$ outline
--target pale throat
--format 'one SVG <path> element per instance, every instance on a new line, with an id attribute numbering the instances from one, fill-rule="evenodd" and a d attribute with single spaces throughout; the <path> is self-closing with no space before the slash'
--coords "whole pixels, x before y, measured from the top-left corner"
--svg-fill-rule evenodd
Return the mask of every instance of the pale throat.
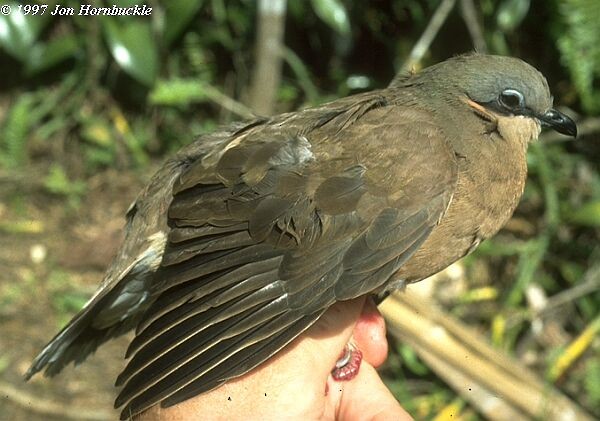
<path id="1" fill-rule="evenodd" d="M 541 131 L 541 126 L 538 120 L 534 118 L 522 116 L 497 116 L 497 130 L 503 138 L 508 139 L 512 141 L 516 141 L 526 147 L 527 147 L 528 143 L 537 139 Z"/>

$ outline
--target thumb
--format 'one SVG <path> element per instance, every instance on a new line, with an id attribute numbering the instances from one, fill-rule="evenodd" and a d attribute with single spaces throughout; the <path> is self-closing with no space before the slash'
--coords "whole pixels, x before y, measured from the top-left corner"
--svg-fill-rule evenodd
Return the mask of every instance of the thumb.
<path id="1" fill-rule="evenodd" d="M 375 369 L 364 360 L 356 378 L 344 384 L 341 400 L 338 412 L 337 420 L 359 420 L 382 421 L 388 420 L 401 421 L 409 421 L 413 419 L 399 404 L 391 393 L 382 381 Z"/>

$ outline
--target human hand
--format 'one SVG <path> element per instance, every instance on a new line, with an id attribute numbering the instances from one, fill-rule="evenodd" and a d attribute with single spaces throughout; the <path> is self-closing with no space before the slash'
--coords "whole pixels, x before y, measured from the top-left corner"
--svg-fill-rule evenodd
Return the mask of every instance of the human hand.
<path id="1" fill-rule="evenodd" d="M 240 378 L 229 381 L 219 388 L 168 408 L 153 407 L 141 414 L 137 420 L 248 420 L 291 419 L 316 420 L 413 420 L 410 416 L 403 410 L 383 383 L 374 368 L 382 364 L 388 355 L 384 321 L 372 300 L 360 298 L 351 301 L 338 303 L 325 313 L 315 325 L 268 361 Z M 363 360 L 357 376 L 349 381 L 334 381 L 331 375 L 331 371 L 349 340 L 363 353 Z"/>

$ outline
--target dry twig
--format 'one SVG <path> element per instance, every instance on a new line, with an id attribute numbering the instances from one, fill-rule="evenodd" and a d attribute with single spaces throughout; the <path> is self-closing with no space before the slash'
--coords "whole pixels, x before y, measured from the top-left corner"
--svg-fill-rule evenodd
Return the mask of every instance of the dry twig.
<path id="1" fill-rule="evenodd" d="M 462 13 L 463 20 L 464 20 L 471 37 L 475 50 L 480 53 L 484 54 L 488 51 L 483 32 L 475 5 L 474 4 L 473 0 L 461 0 L 460 4 Z"/>
<path id="2" fill-rule="evenodd" d="M 426 28 L 417 42 L 416 42 L 411 51 L 408 58 L 402 66 L 402 71 L 409 71 L 419 63 L 429 48 L 431 44 L 453 8 L 457 0 L 442 0 L 440 4 L 433 15 Z"/>
<path id="3" fill-rule="evenodd" d="M 544 307 L 539 310 L 536 316 L 542 316 L 554 311 L 561 306 L 570 303 L 583 296 L 594 292 L 600 289 L 600 264 L 596 264 L 587 270 L 581 282 L 574 286 L 568 289 L 549 297 L 544 306 Z"/>
<path id="4" fill-rule="evenodd" d="M 485 340 L 448 314 L 442 312 L 410 291 L 392 295 L 380 305 L 380 309 L 386 318 L 389 332 L 411 346 L 425 359 L 433 370 L 490 419 L 495 420 L 515 419 L 515 414 L 520 414 L 520 418 L 541 419 L 590 420 L 594 419 L 575 403 L 548 384 L 538 379 L 534 373 L 501 352 L 491 347 Z M 477 393 L 471 393 L 476 386 Z M 484 402 L 479 399 L 488 396 Z"/>

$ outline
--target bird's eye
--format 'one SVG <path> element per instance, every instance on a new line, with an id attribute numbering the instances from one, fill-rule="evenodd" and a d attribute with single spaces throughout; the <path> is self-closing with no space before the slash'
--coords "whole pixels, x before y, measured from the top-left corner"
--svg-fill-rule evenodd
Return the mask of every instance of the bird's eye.
<path id="1" fill-rule="evenodd" d="M 512 110 L 516 110 L 521 109 L 525 107 L 525 102 L 522 93 L 516 90 L 512 89 L 505 89 L 499 96 L 499 103 L 508 109 Z"/>

